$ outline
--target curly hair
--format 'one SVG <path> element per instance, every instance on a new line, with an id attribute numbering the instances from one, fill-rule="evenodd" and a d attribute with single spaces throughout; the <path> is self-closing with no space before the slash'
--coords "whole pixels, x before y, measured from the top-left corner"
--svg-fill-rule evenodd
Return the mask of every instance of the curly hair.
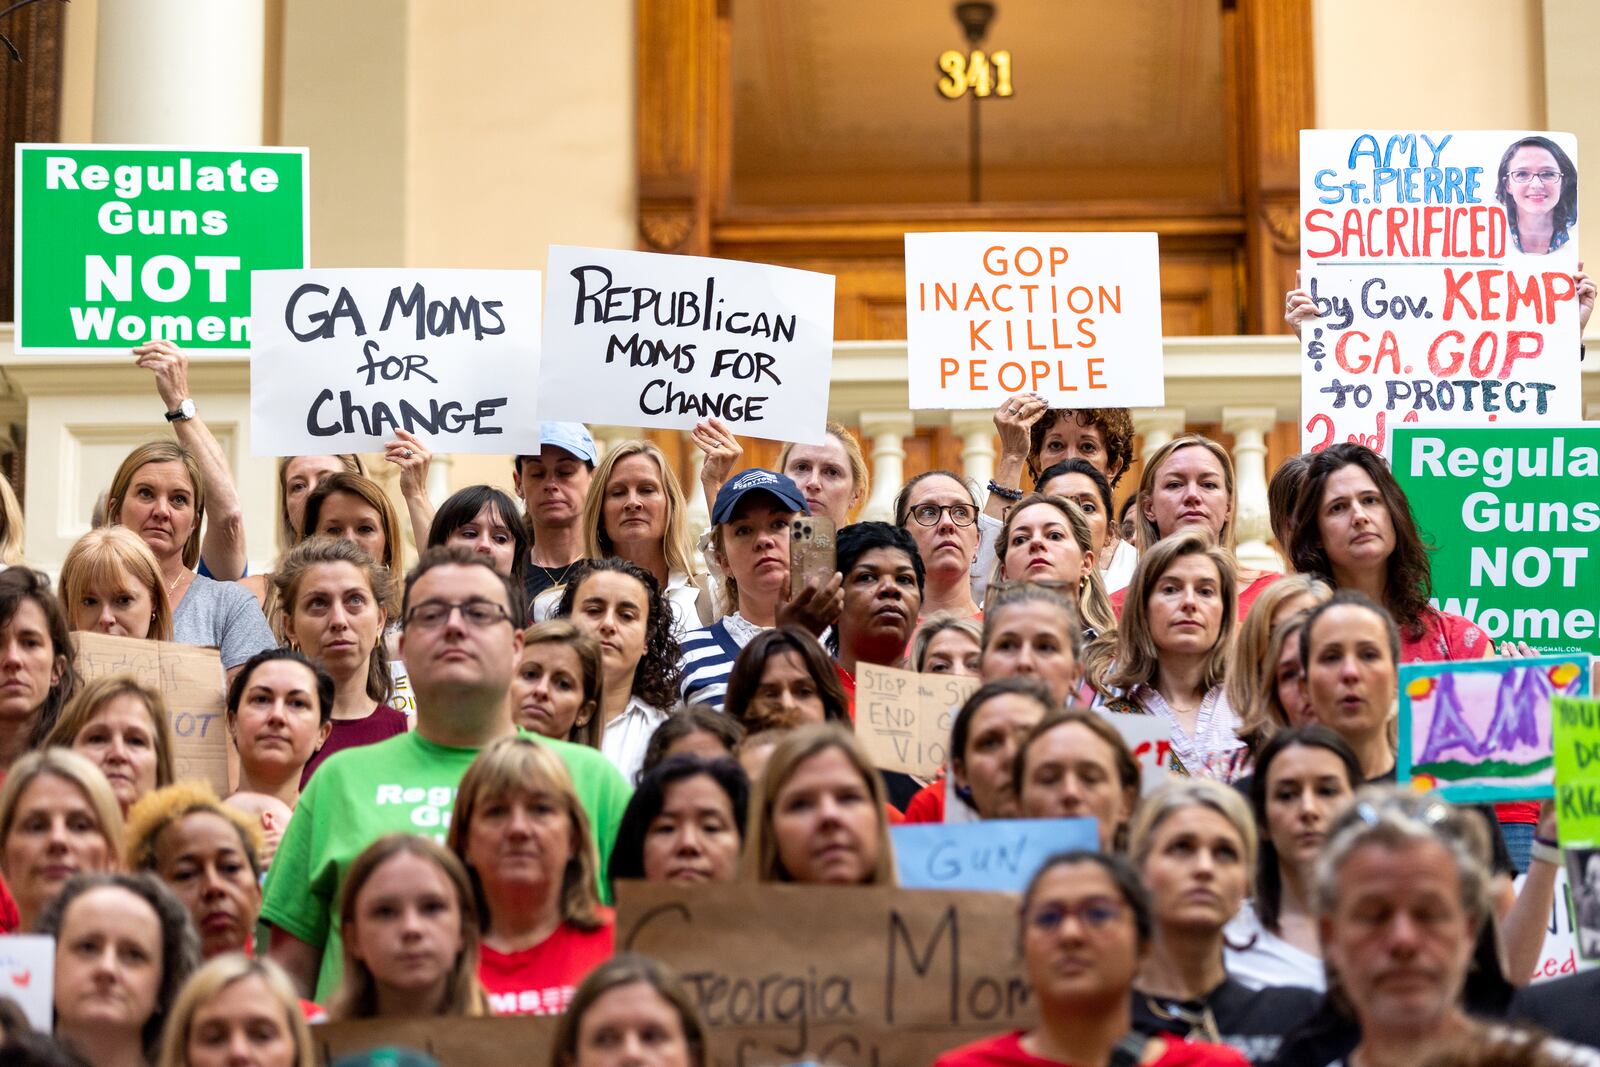
<path id="1" fill-rule="evenodd" d="M 166 829 L 189 815 L 200 813 L 215 815 L 229 824 L 239 836 L 241 849 L 258 881 L 263 871 L 261 861 L 262 833 L 257 821 L 221 801 L 210 784 L 199 780 L 188 780 L 158 789 L 141 798 L 130 810 L 125 821 L 124 842 L 127 866 L 136 871 L 156 871 L 157 864 L 155 848 L 157 840 Z"/>
<path id="2" fill-rule="evenodd" d="M 1032 425 L 1030 432 L 1030 445 L 1027 464 L 1030 475 L 1038 477 L 1041 470 L 1039 463 L 1043 443 L 1050 429 L 1064 417 L 1072 417 L 1080 427 L 1097 429 L 1106 444 L 1106 476 L 1114 489 L 1131 465 L 1133 458 L 1133 442 L 1135 431 L 1129 408 L 1087 408 L 1082 409 L 1051 409 Z"/>
<path id="3" fill-rule="evenodd" d="M 564 588 L 556 616 L 571 619 L 583 581 L 592 575 L 604 572 L 623 574 L 640 582 L 647 594 L 648 609 L 645 648 L 635 671 L 631 695 L 656 708 L 668 709 L 676 705 L 681 677 L 679 644 L 674 632 L 670 608 L 654 576 L 634 563 L 613 556 L 578 561 Z"/>

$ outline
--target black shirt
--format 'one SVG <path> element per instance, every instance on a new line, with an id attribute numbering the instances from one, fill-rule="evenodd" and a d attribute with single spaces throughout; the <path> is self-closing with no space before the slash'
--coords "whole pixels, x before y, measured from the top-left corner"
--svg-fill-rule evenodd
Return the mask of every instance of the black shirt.
<path id="1" fill-rule="evenodd" d="M 1509 1021 L 1531 1023 L 1553 1036 L 1575 1043 L 1600 1049 L 1600 1013 L 1595 1010 L 1600 1003 L 1600 970 L 1589 970 L 1565 977 L 1522 988 L 1515 995 L 1510 1008 Z"/>
<path id="2" fill-rule="evenodd" d="M 1322 995 L 1310 989 L 1286 987 L 1254 990 L 1230 978 L 1200 1000 L 1177 1002 L 1133 990 L 1132 1019 L 1134 1030 L 1153 1036 L 1168 1034 L 1186 1039 L 1213 1040 L 1212 1036 L 1196 1033 L 1208 1012 L 1216 1031 L 1215 1039 L 1237 1050 L 1254 1064 L 1267 1063 L 1274 1058 L 1285 1035 L 1311 1017 L 1321 1003 Z"/>

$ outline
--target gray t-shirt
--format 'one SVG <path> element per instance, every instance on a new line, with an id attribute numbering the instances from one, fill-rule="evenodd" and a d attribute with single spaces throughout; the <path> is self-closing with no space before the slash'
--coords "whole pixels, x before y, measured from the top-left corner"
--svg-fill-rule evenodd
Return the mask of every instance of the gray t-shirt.
<path id="1" fill-rule="evenodd" d="M 197 575 L 173 614 L 174 640 L 179 643 L 216 647 L 220 650 L 222 665 L 226 669 L 242 664 L 259 651 L 276 647 L 278 643 L 271 632 L 253 594 L 237 583 L 221 582 Z"/>

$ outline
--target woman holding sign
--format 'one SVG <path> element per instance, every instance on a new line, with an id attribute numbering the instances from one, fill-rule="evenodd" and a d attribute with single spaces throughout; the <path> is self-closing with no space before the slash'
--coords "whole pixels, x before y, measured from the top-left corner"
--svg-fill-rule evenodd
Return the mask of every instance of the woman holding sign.
<path id="1" fill-rule="evenodd" d="M 172 614 L 159 564 L 146 543 L 124 527 L 101 527 L 85 533 L 69 550 L 63 562 L 58 587 L 62 604 L 66 607 L 72 629 L 143 639 L 172 641 Z"/>

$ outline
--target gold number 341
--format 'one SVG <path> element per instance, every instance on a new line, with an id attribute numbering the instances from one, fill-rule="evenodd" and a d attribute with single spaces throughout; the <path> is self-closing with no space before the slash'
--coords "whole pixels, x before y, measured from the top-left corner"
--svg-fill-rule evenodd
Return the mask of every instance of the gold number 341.
<path id="1" fill-rule="evenodd" d="M 958 99 L 970 91 L 977 97 L 999 96 L 1008 97 L 1013 95 L 1011 54 L 1004 50 L 991 53 L 976 49 L 969 54 L 954 50 L 947 50 L 938 56 L 937 67 L 945 75 L 937 81 L 937 91 L 947 99 Z"/>

